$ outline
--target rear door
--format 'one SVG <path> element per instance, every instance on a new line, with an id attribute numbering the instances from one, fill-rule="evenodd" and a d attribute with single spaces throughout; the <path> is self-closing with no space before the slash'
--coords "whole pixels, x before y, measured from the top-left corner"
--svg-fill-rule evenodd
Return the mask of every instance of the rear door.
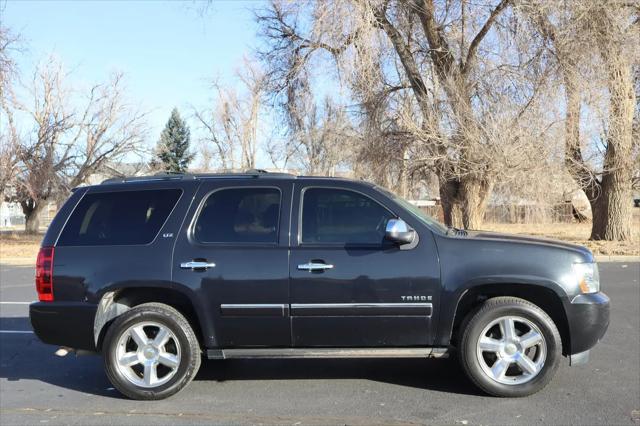
<path id="1" fill-rule="evenodd" d="M 440 291 L 438 258 L 431 231 L 417 223 L 413 217 L 387 202 L 386 198 L 369 186 L 323 180 L 321 186 L 312 182 L 296 187 L 293 208 L 293 239 L 290 260 L 292 329 L 293 345 L 299 347 L 404 347 L 429 345 L 433 340 L 434 306 L 438 306 Z M 389 218 L 402 218 L 419 233 L 419 238 L 416 244 L 399 247 L 384 241 L 385 226 Z"/>
<path id="2" fill-rule="evenodd" d="M 290 346 L 290 337 L 288 267 L 288 236 L 292 183 L 284 180 L 235 179 L 204 179 L 198 191 L 194 203 L 177 240 L 173 260 L 173 280 L 190 287 L 196 291 L 208 322 L 213 325 L 213 335 L 206 336 L 214 347 Z"/>

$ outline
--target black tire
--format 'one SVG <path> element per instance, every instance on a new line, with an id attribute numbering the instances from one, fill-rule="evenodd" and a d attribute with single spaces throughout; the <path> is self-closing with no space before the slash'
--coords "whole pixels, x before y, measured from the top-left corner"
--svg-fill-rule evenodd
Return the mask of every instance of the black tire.
<path id="1" fill-rule="evenodd" d="M 186 318 L 177 310 L 167 305 L 159 303 L 146 303 L 137 306 L 127 311 L 116 319 L 107 331 L 102 348 L 103 359 L 106 373 L 113 386 L 124 395 L 132 399 L 141 400 L 158 400 L 166 398 L 176 393 L 186 386 L 195 376 L 201 364 L 201 352 L 197 337 Z M 133 326 L 147 322 L 157 323 L 167 328 L 175 337 L 180 348 L 180 356 L 176 370 L 167 382 L 155 387 L 146 387 L 138 386 L 129 379 L 118 367 L 117 354 L 117 346 L 122 335 Z"/>
<path id="2" fill-rule="evenodd" d="M 475 385 L 490 395 L 501 397 L 521 397 L 533 394 L 544 388 L 553 377 L 559 365 L 562 354 L 562 342 L 557 328 L 553 321 L 544 311 L 534 304 L 522 299 L 514 297 L 497 297 L 489 299 L 467 316 L 463 322 L 461 328 L 462 333 L 458 344 L 459 354 L 459 359 L 465 372 Z M 522 318 L 533 323 L 544 339 L 546 357 L 538 371 L 532 378 L 527 378 L 523 369 L 516 365 L 516 378 L 519 370 L 522 378 L 529 381 L 522 383 L 507 384 L 499 382 L 483 370 L 483 362 L 488 365 L 487 360 L 478 359 L 486 357 L 485 352 L 479 355 L 477 346 L 482 333 L 491 323 L 503 317 Z M 500 381 L 510 379 L 499 377 Z M 508 371 L 513 371 L 511 363 Z"/>

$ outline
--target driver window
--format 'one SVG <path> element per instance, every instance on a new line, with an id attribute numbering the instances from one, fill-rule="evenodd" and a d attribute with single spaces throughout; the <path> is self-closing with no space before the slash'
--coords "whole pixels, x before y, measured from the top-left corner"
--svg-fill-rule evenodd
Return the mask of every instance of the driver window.
<path id="1" fill-rule="evenodd" d="M 395 216 L 380 204 L 368 197 L 359 193 L 348 190 L 324 188 L 309 188 L 304 191 L 302 215 L 302 243 L 328 243 L 354 245 L 364 244 L 369 245 L 379 245 L 383 243 L 387 221 Z"/>

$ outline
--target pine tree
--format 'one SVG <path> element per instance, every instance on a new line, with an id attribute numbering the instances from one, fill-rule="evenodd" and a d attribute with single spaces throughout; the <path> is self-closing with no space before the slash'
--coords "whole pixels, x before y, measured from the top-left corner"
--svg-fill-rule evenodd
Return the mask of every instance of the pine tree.
<path id="1" fill-rule="evenodd" d="M 190 135 L 190 131 L 185 122 L 180 116 L 177 108 L 174 108 L 168 121 L 164 129 L 161 134 L 157 149 L 157 156 L 163 171 L 180 173 L 185 172 L 194 155 L 189 153 Z"/>

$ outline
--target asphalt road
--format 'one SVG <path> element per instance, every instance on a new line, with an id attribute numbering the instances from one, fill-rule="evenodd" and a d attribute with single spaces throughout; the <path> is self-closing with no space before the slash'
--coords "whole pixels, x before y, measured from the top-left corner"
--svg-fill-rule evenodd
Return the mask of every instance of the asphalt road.
<path id="1" fill-rule="evenodd" d="M 640 424 L 640 263 L 607 263 L 600 266 L 603 289 L 612 298 L 612 321 L 608 332 L 602 342 L 592 351 L 590 364 L 579 367 L 562 366 L 549 386 L 536 395 L 521 399 L 500 399 L 485 396 L 476 390 L 453 360 L 233 360 L 204 362 L 196 379 L 183 391 L 168 400 L 156 402 L 137 402 L 124 399 L 110 385 L 103 371 L 101 358 L 97 356 L 54 356 L 55 347 L 40 343 L 30 332 L 27 302 L 35 299 L 32 268 L 0 266 L 0 424 L 77 424 L 81 425 L 114 424 L 326 424 Z"/>

